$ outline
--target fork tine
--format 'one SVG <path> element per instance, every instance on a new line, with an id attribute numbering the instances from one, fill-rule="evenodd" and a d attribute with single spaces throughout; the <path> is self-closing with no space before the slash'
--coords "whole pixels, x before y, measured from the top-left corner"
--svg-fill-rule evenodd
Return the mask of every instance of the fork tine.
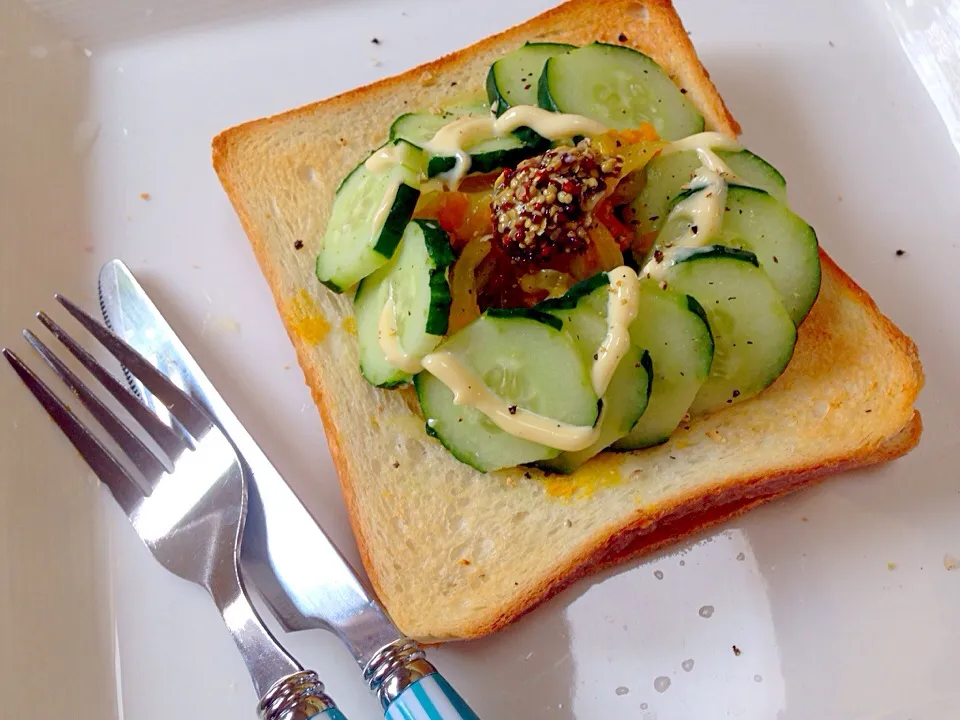
<path id="1" fill-rule="evenodd" d="M 41 356 L 60 378 L 77 396 L 99 423 L 113 438 L 145 477 L 149 484 L 147 489 L 151 489 L 158 478 L 167 471 L 164 465 L 153 453 L 115 414 L 43 343 L 30 330 L 24 330 L 23 335 L 28 342 Z"/>
<path id="2" fill-rule="evenodd" d="M 183 391 L 157 370 L 134 349 L 71 301 L 57 293 L 54 298 L 136 377 L 162 402 L 191 435 L 198 438 L 211 427 L 211 422 L 195 402 Z"/>
<path id="3" fill-rule="evenodd" d="M 69 409 L 57 397 L 43 381 L 38 377 L 11 351 L 5 348 L 1 352 L 23 381 L 81 455 L 93 471 L 110 490 L 117 502 L 128 516 L 132 516 L 143 499 L 143 494 L 124 468 Z"/>
<path id="4" fill-rule="evenodd" d="M 163 450 L 172 461 L 188 448 L 181 438 L 99 363 L 92 355 L 81 346 L 64 330 L 45 313 L 41 312 L 36 316 L 44 326 L 48 329 L 121 404 L 130 415 L 135 419 Z"/>

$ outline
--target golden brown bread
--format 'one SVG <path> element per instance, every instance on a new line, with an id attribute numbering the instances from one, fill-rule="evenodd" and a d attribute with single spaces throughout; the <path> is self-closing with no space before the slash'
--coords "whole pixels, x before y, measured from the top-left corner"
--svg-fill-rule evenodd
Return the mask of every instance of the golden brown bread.
<path id="1" fill-rule="evenodd" d="M 917 444 L 922 426 L 913 405 L 923 382 L 915 345 L 880 313 L 868 295 L 824 255 L 821 297 L 800 330 L 796 353 L 786 373 L 760 397 L 689 423 L 664 446 L 627 454 L 602 454 L 567 479 L 519 469 L 483 475 L 458 462 L 424 432 L 407 394 L 371 388 L 358 373 L 355 336 L 349 299 L 322 288 L 313 276 L 314 261 L 339 179 L 385 138 L 391 119 L 408 110 L 441 106 L 465 92 L 481 91 L 487 67 L 497 57 L 528 40 L 550 40 L 581 44 L 598 40 L 635 46 L 662 65 L 703 113 L 709 127 L 735 136 L 740 130 L 711 82 L 670 3 L 663 0 L 573 0 L 524 24 L 406 73 L 306 107 L 230 129 L 213 140 L 214 166 L 240 218 L 276 300 L 323 421 L 363 561 L 378 594 L 402 630 L 425 641 L 477 637 L 503 627 L 580 576 L 663 545 L 838 471 L 893 459 Z"/>

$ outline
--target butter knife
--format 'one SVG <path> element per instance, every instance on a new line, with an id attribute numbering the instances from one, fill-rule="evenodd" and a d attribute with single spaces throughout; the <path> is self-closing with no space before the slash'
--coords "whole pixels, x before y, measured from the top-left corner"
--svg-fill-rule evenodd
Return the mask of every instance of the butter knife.
<path id="1" fill-rule="evenodd" d="M 424 649 L 397 629 L 378 602 L 369 594 L 352 569 L 207 378 L 128 268 L 118 259 L 104 264 L 99 277 L 99 296 L 105 323 L 170 379 L 206 407 L 237 448 L 251 479 L 248 515 L 241 546 L 241 569 L 287 631 L 321 628 L 334 632 L 350 651 L 362 671 L 365 682 L 378 699 L 388 720 L 480 720 L 462 698 L 426 659 Z M 131 388 L 158 414 L 164 415 L 164 408 L 134 376 L 126 375 Z M 302 562 L 305 551 L 310 553 L 310 563 Z M 167 423 L 176 428 L 176 421 L 166 415 Z"/>

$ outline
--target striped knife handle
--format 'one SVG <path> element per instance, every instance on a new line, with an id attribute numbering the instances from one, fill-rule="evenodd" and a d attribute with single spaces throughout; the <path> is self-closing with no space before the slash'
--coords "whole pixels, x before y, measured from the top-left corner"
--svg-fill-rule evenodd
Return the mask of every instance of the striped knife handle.
<path id="1" fill-rule="evenodd" d="M 385 712 L 385 720 L 479 720 L 478 716 L 469 708 L 465 702 L 441 674 L 435 672 L 418 680 L 404 690 L 391 704 Z"/>
<path id="2" fill-rule="evenodd" d="M 423 649 L 413 639 L 401 638 L 377 651 L 364 670 L 364 676 L 370 688 L 378 697 L 385 714 L 385 720 L 480 720 L 448 682 L 426 659 Z"/>

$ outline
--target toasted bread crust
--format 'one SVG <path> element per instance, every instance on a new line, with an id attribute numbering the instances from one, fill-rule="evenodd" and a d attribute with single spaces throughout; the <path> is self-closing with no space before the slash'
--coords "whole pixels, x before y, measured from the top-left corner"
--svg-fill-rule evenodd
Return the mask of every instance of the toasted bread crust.
<path id="1" fill-rule="evenodd" d="M 639 515 L 634 522 L 586 549 L 562 571 L 557 573 L 530 593 L 482 624 L 466 629 L 459 639 L 475 639 L 506 627 L 582 578 L 626 561 L 650 554 L 740 515 L 761 505 L 822 481 L 835 474 L 882 463 L 903 456 L 918 444 L 922 433 L 921 413 L 916 412 L 910 422 L 897 435 L 873 450 L 796 470 L 791 473 L 741 478 L 734 487 L 710 490 L 687 497 L 662 508 L 657 516 Z"/>
<path id="2" fill-rule="evenodd" d="M 322 196 L 316 196 L 318 222 L 322 227 L 337 180 L 371 148 L 383 140 L 391 118 L 405 109 L 442 104 L 452 82 L 462 89 L 480 88 L 479 68 L 526 40 L 550 40 L 580 44 L 594 40 L 625 43 L 650 55 L 682 85 L 713 128 L 734 136 L 741 131 L 711 82 L 670 3 L 665 0 L 573 0 L 534 19 L 427 64 L 373 84 L 269 118 L 248 123 L 221 133 L 213 142 L 213 164 L 238 215 L 273 294 L 320 413 L 361 556 L 373 586 L 398 625 L 407 633 L 427 641 L 478 637 L 504 627 L 583 575 L 660 547 L 836 472 L 889 460 L 908 452 L 920 439 L 921 423 L 912 406 L 924 380 L 915 345 L 879 312 L 871 298 L 822 252 L 824 291 L 801 330 L 801 341 L 791 365 L 817 361 L 817 346 L 829 346 L 843 332 L 831 315 L 839 302 L 861 305 L 877 343 L 883 343 L 898 364 L 896 395 L 884 417 L 883 430 L 838 454 L 823 454 L 796 464 L 787 459 L 767 471 L 726 474 L 653 505 L 638 505 L 633 512 L 579 540 L 558 562 L 538 569 L 538 579 L 492 598 L 481 608 L 460 613 L 411 607 L 399 587 L 408 573 L 396 565 L 378 532 L 390 518 L 388 511 L 370 506 L 375 499 L 363 485 L 370 460 L 358 454 L 352 428 L 343 429 L 343 404 L 364 390 L 346 385 L 325 368 L 330 352 L 318 359 L 317 342 L 304 336 L 290 307 L 291 296 L 309 274 L 301 259 L 282 254 L 279 236 L 289 242 L 291 230 L 264 213 L 263 189 L 269 182 L 285 190 L 293 174 L 288 156 L 268 157 L 263 148 L 275 134 L 301 135 L 300 127 L 329 126 L 335 117 L 347 126 L 357 122 L 359 139 L 322 137 L 304 143 L 298 152 L 330 162 Z M 258 163 L 271 163 L 271 178 L 251 183 L 243 176 Z M 336 317 L 349 312 L 349 303 L 341 298 L 324 298 L 324 309 Z M 398 393 L 376 395 L 380 414 L 387 404 L 403 405 Z M 396 492 L 417 495 L 414 472 Z M 718 424 L 712 418 L 695 424 L 692 432 Z M 469 474 L 450 456 L 451 472 Z M 363 118 L 373 112 L 378 122 L 362 124 Z M 774 385 L 782 389 L 795 379 L 785 378 Z M 540 478 L 525 483 L 526 493 Z"/>
<path id="3" fill-rule="evenodd" d="M 736 137 L 742 129 L 727 108 L 712 82 L 670 1 L 666 0 L 570 0 L 532 19 L 429 62 L 395 75 L 332 97 L 234 127 L 217 135 L 212 143 L 215 168 L 219 169 L 227 163 L 236 136 L 255 128 L 260 131 L 319 113 L 348 113 L 359 104 L 386 101 L 398 91 L 409 97 L 409 107 L 429 107 L 431 102 L 423 103 L 422 90 L 459 81 L 458 88 L 476 86 L 478 78 L 462 71 L 464 61 L 486 56 L 494 59 L 505 52 L 505 47 L 516 47 L 528 41 L 546 40 L 576 44 L 596 40 L 630 46 L 652 57 L 663 67 L 677 69 L 671 75 L 677 84 L 688 90 L 688 96 L 703 113 L 710 127 Z M 357 148 L 354 165 L 370 147 Z"/>

